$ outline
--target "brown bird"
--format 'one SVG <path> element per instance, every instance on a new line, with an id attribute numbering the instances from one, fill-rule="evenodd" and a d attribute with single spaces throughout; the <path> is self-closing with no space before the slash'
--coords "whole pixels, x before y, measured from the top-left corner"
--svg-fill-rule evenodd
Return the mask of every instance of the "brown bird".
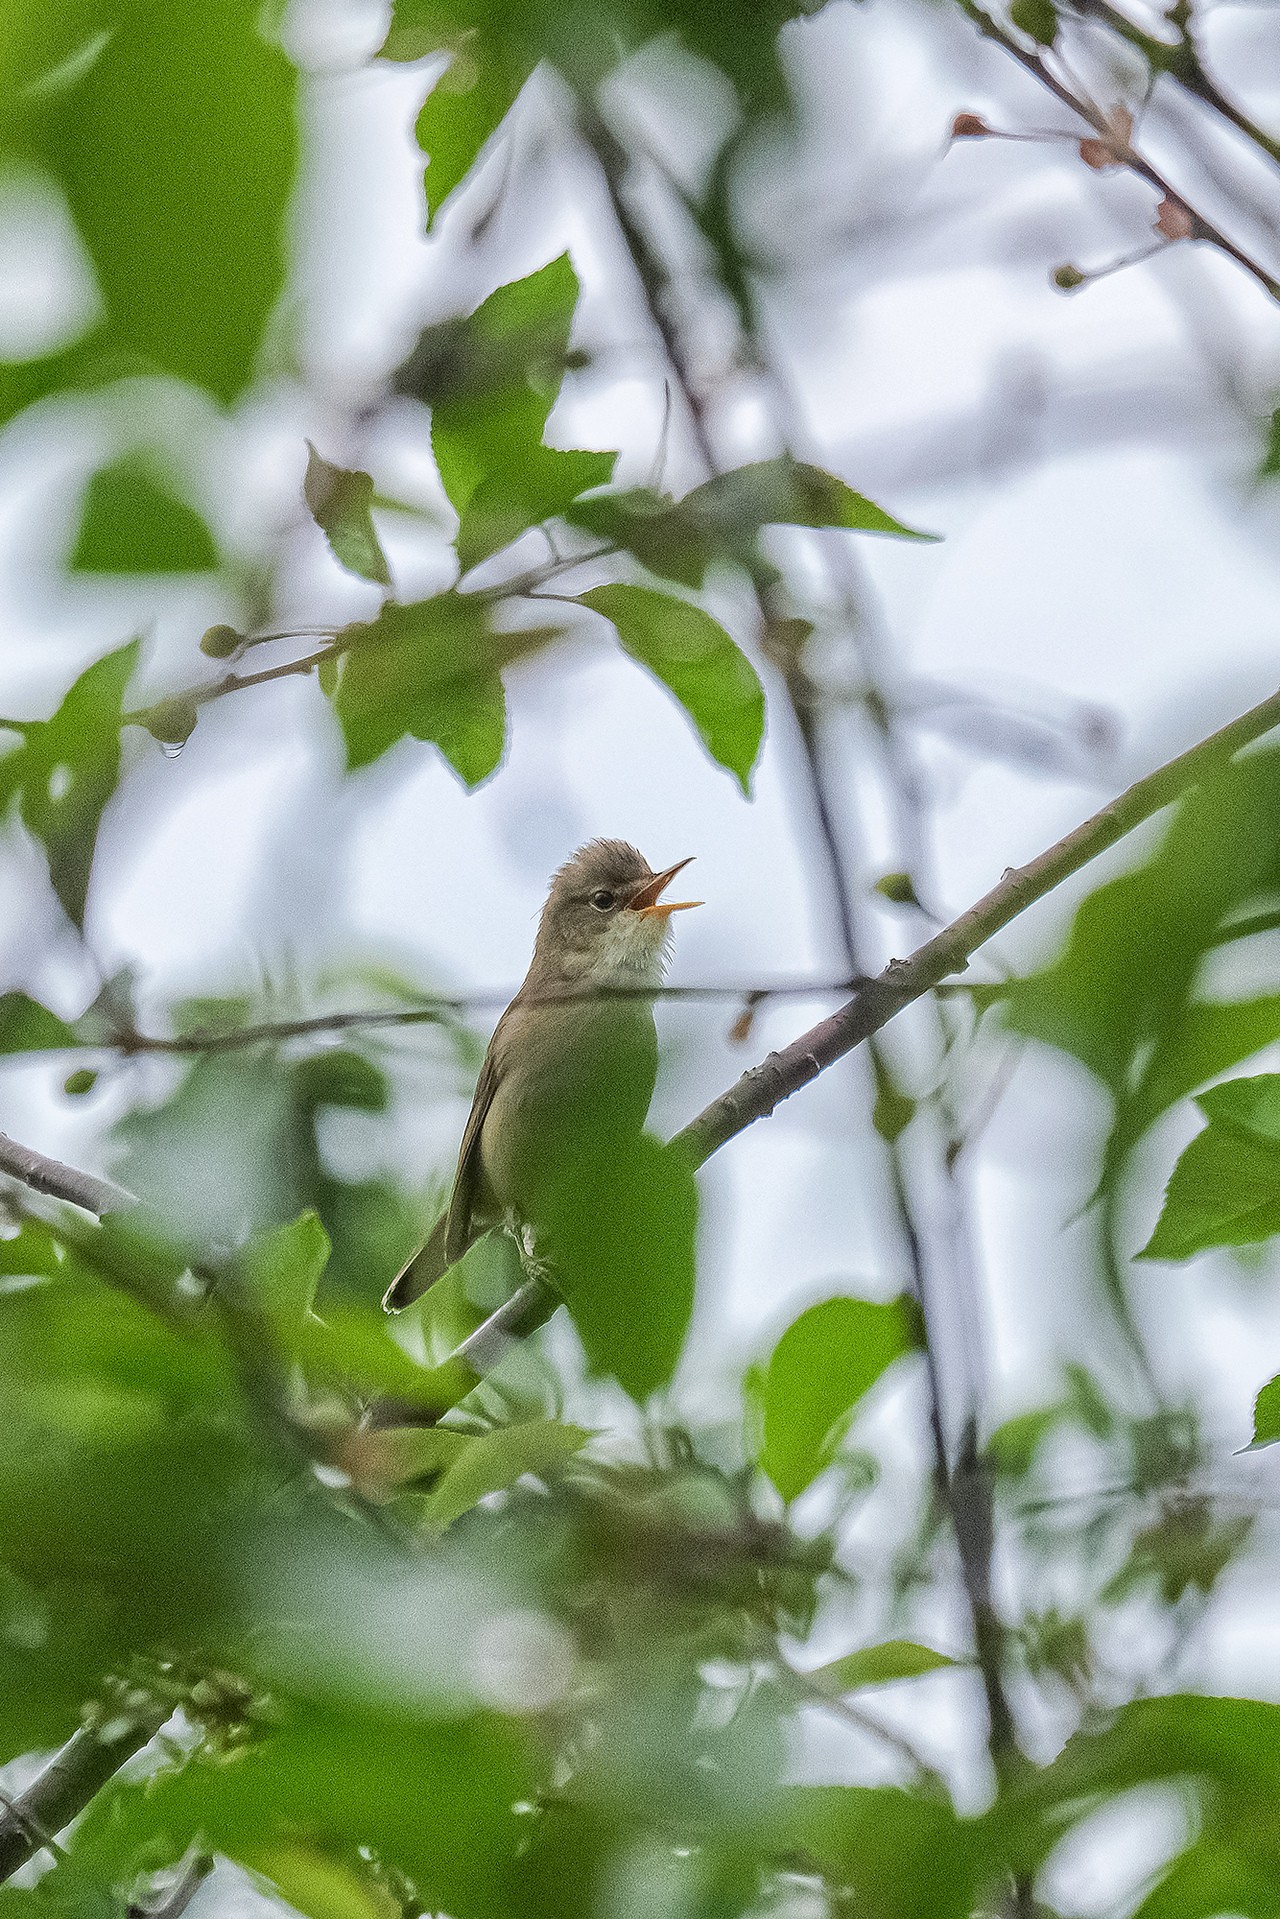
<path id="1" fill-rule="evenodd" d="M 656 1077 L 657 1039 L 651 1003 L 643 990 L 661 985 L 670 946 L 670 915 L 700 902 L 665 902 L 660 896 L 688 858 L 657 874 L 635 848 L 619 840 L 595 840 L 580 848 L 553 877 L 526 978 L 496 1026 L 482 1066 L 462 1142 L 449 1203 L 428 1239 L 387 1290 L 383 1303 L 388 1312 L 401 1310 L 435 1283 L 481 1235 L 499 1225 L 536 1232 L 577 1165 L 600 1164 L 614 1142 L 624 1148 L 643 1128 Z"/>

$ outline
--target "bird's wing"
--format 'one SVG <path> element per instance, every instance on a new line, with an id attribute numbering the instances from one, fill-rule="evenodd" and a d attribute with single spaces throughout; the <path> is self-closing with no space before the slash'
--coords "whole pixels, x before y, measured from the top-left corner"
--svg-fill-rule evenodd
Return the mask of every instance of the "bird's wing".
<path id="1" fill-rule="evenodd" d="M 386 1311 L 397 1312 L 418 1298 L 461 1258 L 477 1235 L 472 1224 L 481 1176 L 480 1137 L 500 1077 L 491 1040 L 475 1089 L 472 1105 L 463 1136 L 449 1202 L 423 1246 L 411 1258 L 387 1290 L 382 1302 Z"/>
<path id="2" fill-rule="evenodd" d="M 482 1129 L 493 1100 L 500 1076 L 495 1056 L 496 1043 L 503 1024 L 500 1020 L 485 1056 L 460 1148 L 454 1182 L 448 1208 L 444 1247 L 446 1263 L 450 1265 L 462 1257 L 473 1239 L 472 1218 L 482 1174 L 480 1147 Z"/>

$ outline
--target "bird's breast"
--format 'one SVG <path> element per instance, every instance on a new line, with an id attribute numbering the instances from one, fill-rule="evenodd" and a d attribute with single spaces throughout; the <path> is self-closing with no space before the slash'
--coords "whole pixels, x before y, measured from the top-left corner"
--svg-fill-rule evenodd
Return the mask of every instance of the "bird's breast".
<path id="1" fill-rule="evenodd" d="M 509 1019 L 496 1062 L 498 1083 L 481 1133 L 480 1151 L 485 1180 L 500 1204 L 530 1218 L 540 1185 L 574 1165 L 609 1152 L 610 1143 L 641 1131 L 653 1092 L 657 1061 L 656 1030 L 648 1004 L 564 1002 L 523 1007 Z"/>

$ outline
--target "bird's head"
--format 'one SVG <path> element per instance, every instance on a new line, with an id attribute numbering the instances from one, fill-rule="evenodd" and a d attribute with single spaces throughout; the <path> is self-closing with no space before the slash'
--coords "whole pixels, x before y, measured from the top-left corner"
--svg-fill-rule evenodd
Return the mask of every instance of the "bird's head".
<path id="1" fill-rule="evenodd" d="M 657 984 L 661 980 L 670 944 L 670 915 L 700 902 L 662 900 L 664 888 L 690 862 L 687 858 L 656 874 L 637 849 L 619 840 L 593 840 L 578 850 L 555 874 L 542 912 L 533 962 L 539 977 L 574 984 Z"/>

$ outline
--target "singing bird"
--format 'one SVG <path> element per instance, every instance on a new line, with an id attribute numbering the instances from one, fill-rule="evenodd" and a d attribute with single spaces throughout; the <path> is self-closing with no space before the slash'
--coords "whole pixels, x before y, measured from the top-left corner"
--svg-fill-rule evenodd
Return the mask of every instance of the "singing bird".
<path id="1" fill-rule="evenodd" d="M 656 874 L 636 848 L 620 840 L 597 839 L 583 846 L 554 874 L 542 913 L 528 974 L 494 1030 L 481 1070 L 463 1137 L 449 1203 L 425 1244 L 390 1285 L 382 1304 L 393 1313 L 412 1303 L 449 1269 L 481 1235 L 499 1225 L 536 1231 L 550 1207 L 551 1188 L 571 1178 L 587 1149 L 596 1157 L 639 1137 L 657 1076 L 657 1039 L 651 1004 L 643 990 L 660 986 L 671 945 L 670 915 L 701 902 L 662 900 L 661 895 L 689 858 Z"/>

